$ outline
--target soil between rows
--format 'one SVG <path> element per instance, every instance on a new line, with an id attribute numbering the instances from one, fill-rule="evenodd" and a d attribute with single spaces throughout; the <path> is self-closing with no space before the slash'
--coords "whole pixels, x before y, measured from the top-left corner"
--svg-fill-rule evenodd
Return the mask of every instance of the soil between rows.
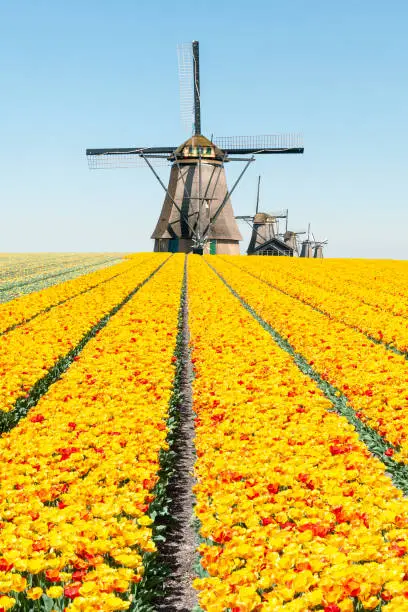
<path id="1" fill-rule="evenodd" d="M 168 491 L 171 500 L 169 510 L 170 518 L 167 525 L 166 536 L 166 541 L 159 545 L 159 557 L 162 563 L 168 567 L 169 573 L 164 582 L 164 597 L 157 601 L 155 609 L 164 612 L 190 612 L 198 604 L 197 595 L 192 585 L 193 580 L 197 577 L 194 567 L 196 559 L 196 551 L 198 544 L 198 538 L 193 525 L 193 517 L 194 499 L 193 488 L 195 481 L 193 474 L 195 460 L 194 433 L 194 424 L 192 406 L 192 385 L 193 371 L 189 347 L 188 306 L 188 282 L 186 265 L 186 291 L 183 306 L 182 351 L 181 357 L 183 365 L 180 388 L 182 397 L 180 408 L 178 434 L 172 449 L 176 456 L 173 475 L 170 480 Z"/>

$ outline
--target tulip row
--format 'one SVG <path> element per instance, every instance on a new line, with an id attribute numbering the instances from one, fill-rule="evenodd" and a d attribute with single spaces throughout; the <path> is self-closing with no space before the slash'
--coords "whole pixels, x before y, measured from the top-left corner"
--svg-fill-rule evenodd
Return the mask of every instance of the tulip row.
<path id="1" fill-rule="evenodd" d="M 159 270 L 86 346 L 71 367 L 17 426 L 0 440 L 0 476 L 2 483 L 0 498 L 0 609 L 38 610 L 68 610 L 85 612 L 123 610 L 142 602 L 146 585 L 145 561 L 156 549 L 152 534 L 152 520 L 147 513 L 159 487 L 160 454 L 167 451 L 167 422 L 175 372 L 174 368 L 184 257 L 174 256 Z"/>
<path id="2" fill-rule="evenodd" d="M 350 296 L 357 301 L 373 306 L 377 310 L 385 310 L 398 316 L 405 316 L 408 308 L 408 265 L 406 261 L 379 260 L 324 260 L 314 261 L 297 259 L 294 265 L 287 261 L 282 265 L 285 272 L 299 278 L 307 276 L 308 282 L 318 287 L 329 290 L 335 289 L 338 294 Z M 270 262 L 272 266 L 278 264 Z"/>
<path id="3" fill-rule="evenodd" d="M 404 261 L 386 260 L 338 259 L 322 260 L 291 258 L 287 258 L 283 261 L 269 258 L 268 268 L 275 269 L 277 275 L 282 274 L 305 280 L 312 285 L 328 290 L 334 290 L 340 295 L 346 295 L 354 298 L 358 302 L 365 303 L 374 307 L 378 310 L 386 310 L 398 316 L 405 316 L 408 306 L 408 263 Z M 254 258 L 248 258 L 248 262 Z"/>
<path id="4" fill-rule="evenodd" d="M 98 270 L 46 288 L 13 300 L 11 303 L 0 304 L 0 334 L 5 333 L 11 329 L 31 319 L 39 314 L 97 286 L 141 263 L 146 257 L 141 254 L 133 257 L 119 264 Z"/>
<path id="5" fill-rule="evenodd" d="M 2 380 L 0 384 L 0 411 L 6 412 L 12 409 L 17 399 L 27 395 L 34 383 L 43 377 L 62 358 L 71 351 L 98 321 L 125 298 L 132 290 L 142 282 L 167 258 L 168 254 L 151 255 L 140 262 L 138 260 L 124 273 L 42 314 L 25 324 L 0 337 L 0 376 Z"/>
<path id="6" fill-rule="evenodd" d="M 209 612 L 248 612 L 254 610 L 300 612 L 323 609 L 327 612 L 345 612 L 355 610 L 379 610 L 387 603 L 387 612 L 408 610 L 408 560 L 406 556 L 408 531 L 408 503 L 386 475 L 384 465 L 370 454 L 346 419 L 332 412 L 333 406 L 311 379 L 300 372 L 289 355 L 276 344 L 269 333 L 255 320 L 202 259 L 189 258 L 189 321 L 195 377 L 193 387 L 196 422 L 196 513 L 201 525 L 201 564 L 208 576 L 195 580 L 201 608 Z M 228 265 L 211 258 L 218 269 Z M 231 268 L 230 276 L 235 278 L 237 271 Z"/>
<path id="7" fill-rule="evenodd" d="M 290 267 L 284 265 L 278 271 L 277 264 L 271 264 L 269 258 L 248 258 L 239 261 L 239 267 L 287 294 L 298 299 L 322 312 L 334 320 L 344 323 L 365 334 L 375 340 L 396 348 L 402 352 L 408 352 L 408 318 L 399 316 L 395 316 L 388 311 L 383 309 L 381 305 L 371 305 L 362 300 L 367 290 L 363 287 L 355 287 L 354 291 L 349 289 L 346 295 L 342 293 L 343 283 L 338 280 L 334 282 L 324 274 L 322 269 L 318 270 L 314 267 L 305 275 L 304 265 L 299 267 L 296 260 Z M 311 271 L 319 272 L 320 287 L 310 282 Z M 380 289 L 376 294 L 380 303 L 382 293 Z M 330 266 L 331 262 L 325 262 L 324 272 Z M 234 262 L 233 258 L 226 258 L 227 261 Z M 389 294 L 385 293 L 385 297 L 389 300 Z"/>
<path id="8" fill-rule="evenodd" d="M 306 306 L 297 300 L 258 281 L 230 263 L 217 258 L 214 262 L 216 268 L 239 295 L 269 324 L 286 340 L 288 340 L 295 351 L 304 357 L 319 375 L 344 394 L 360 419 L 384 438 L 390 445 L 388 453 L 398 460 L 408 463 L 408 374 L 405 358 L 387 350 L 383 345 L 374 343 L 358 332 Z"/>
<path id="9" fill-rule="evenodd" d="M 67 268 L 76 267 L 86 263 L 97 262 L 102 256 L 105 260 L 106 256 L 71 253 L 51 254 L 44 253 L 32 254 L 0 254 L 1 271 L 0 278 L 0 288 L 24 281 L 31 281 L 35 282 L 36 278 L 47 274 L 51 274 L 60 272 Z"/>
<path id="10" fill-rule="evenodd" d="M 0 303 L 5 302 L 56 284 L 122 261 L 120 256 L 104 254 L 99 255 L 91 254 L 67 254 L 53 255 L 41 254 L 39 255 L 28 255 L 0 256 L 1 269 L 0 278 Z"/>

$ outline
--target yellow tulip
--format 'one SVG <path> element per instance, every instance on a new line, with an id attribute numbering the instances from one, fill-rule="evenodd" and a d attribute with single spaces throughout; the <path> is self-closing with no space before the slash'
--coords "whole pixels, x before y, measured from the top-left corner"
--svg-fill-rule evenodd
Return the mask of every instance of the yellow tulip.
<path id="1" fill-rule="evenodd" d="M 53 599 L 57 599 L 63 595 L 63 587 L 59 586 L 53 586 L 49 588 L 46 591 L 47 596 Z"/>
<path id="2" fill-rule="evenodd" d="M 35 587 L 27 590 L 26 592 L 28 599 L 35 600 L 37 600 L 41 598 L 43 593 L 43 589 L 40 587 Z"/>
<path id="3" fill-rule="evenodd" d="M 3 608 L 4 610 L 8 610 L 13 608 L 16 602 L 16 600 L 12 597 L 11 597 L 4 595 L 0 596 L 0 608 Z"/>

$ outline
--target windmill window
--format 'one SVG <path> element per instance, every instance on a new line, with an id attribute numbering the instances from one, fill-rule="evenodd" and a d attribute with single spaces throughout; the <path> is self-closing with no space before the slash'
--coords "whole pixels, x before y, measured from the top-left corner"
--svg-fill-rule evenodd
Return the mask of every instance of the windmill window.
<path id="1" fill-rule="evenodd" d="M 195 147 L 191 145 L 189 145 L 187 151 L 188 149 L 188 155 L 191 156 L 211 156 L 213 155 L 213 151 L 212 147 L 208 146 L 207 147 L 199 146 Z"/>

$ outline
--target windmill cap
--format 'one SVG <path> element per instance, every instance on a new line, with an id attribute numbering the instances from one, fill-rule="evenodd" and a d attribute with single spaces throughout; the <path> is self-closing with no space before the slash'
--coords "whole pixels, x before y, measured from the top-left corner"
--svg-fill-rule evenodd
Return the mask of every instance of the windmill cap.
<path id="1" fill-rule="evenodd" d="M 257 213 L 254 218 L 254 223 L 257 224 L 273 223 L 276 222 L 276 217 L 272 216 L 267 213 Z"/>
<path id="2" fill-rule="evenodd" d="M 194 135 L 179 146 L 173 153 L 173 157 L 178 159 L 191 158 L 199 158 L 200 156 L 205 159 L 205 158 L 220 160 L 224 160 L 225 156 L 224 152 L 220 149 L 206 137 L 200 134 L 198 135 Z"/>

